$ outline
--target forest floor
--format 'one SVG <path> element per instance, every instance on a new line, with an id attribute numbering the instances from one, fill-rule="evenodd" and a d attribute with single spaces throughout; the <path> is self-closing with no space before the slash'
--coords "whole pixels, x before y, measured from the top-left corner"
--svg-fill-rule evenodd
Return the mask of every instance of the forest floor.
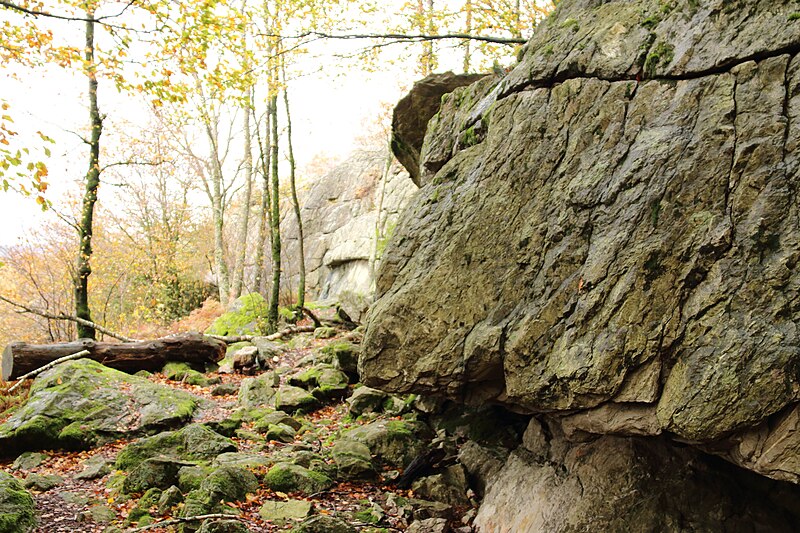
<path id="1" fill-rule="evenodd" d="M 111 474 L 92 480 L 75 479 L 87 460 L 99 455 L 113 461 L 118 452 L 134 439 L 117 441 L 92 450 L 72 452 L 54 450 L 45 452 L 47 457 L 42 464 L 29 470 L 27 474 L 56 475 L 65 480 L 53 489 L 42 492 L 30 490 L 35 500 L 38 519 L 37 533 L 136 531 L 136 525 L 127 521 L 129 513 L 137 504 L 137 498 L 122 496 L 107 485 Z M 375 523 L 363 523 L 353 519 L 349 524 L 358 530 L 378 532 L 405 530 L 407 523 L 401 512 L 393 516 L 391 502 L 386 502 L 390 494 L 406 498 L 414 496 L 412 492 L 393 488 L 382 473 L 371 481 L 336 481 L 329 490 L 309 496 L 276 492 L 262 487 L 244 501 L 227 504 L 239 512 L 238 518 L 250 531 L 259 532 L 289 530 L 294 524 L 276 525 L 266 521 L 258 514 L 260 509 L 267 500 L 303 499 L 312 502 L 315 514 L 346 516 L 354 516 L 360 511 L 378 506 L 387 512 Z M 319 448 L 333 446 L 333 436 L 346 429 L 362 423 L 348 416 L 348 406 L 343 399 L 302 416 L 304 420 L 313 424 Z M 195 414 L 194 422 L 222 421 L 230 418 L 237 407 L 237 395 L 213 396 L 210 387 L 201 387 L 168 380 L 160 373 L 147 378 L 175 389 L 180 389 L 205 399 L 207 407 Z M 292 368 L 301 359 L 316 352 L 325 345 L 340 339 L 319 340 L 305 334 L 305 339 L 291 344 L 297 347 L 284 352 L 276 365 Z M 233 437 L 240 452 L 255 452 L 267 455 L 288 443 Z M 160 522 L 172 520 L 174 515 L 158 516 L 146 530 L 153 532 L 169 532 L 177 530 L 175 525 L 157 526 Z M 238 374 L 213 374 L 208 375 L 221 378 L 222 382 L 239 385 L 246 376 Z M 23 474 L 12 470 L 12 461 L 0 462 L 0 469 L 19 477 Z M 253 472 L 258 476 L 265 474 L 265 470 Z M 245 423 L 241 429 L 253 430 Z M 296 445 L 301 442 L 298 434 Z"/>

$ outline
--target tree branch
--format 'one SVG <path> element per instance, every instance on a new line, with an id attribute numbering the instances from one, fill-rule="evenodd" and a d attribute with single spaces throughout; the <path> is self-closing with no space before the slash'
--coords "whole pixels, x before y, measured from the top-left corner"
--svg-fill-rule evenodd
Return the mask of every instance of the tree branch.
<path id="1" fill-rule="evenodd" d="M 79 352 L 62 357 L 51 362 L 22 376 L 19 377 L 17 382 L 7 390 L 7 393 L 11 393 L 22 384 L 25 380 L 37 375 L 63 362 L 80 358 L 90 355 L 89 350 L 81 350 Z"/>
<path id="2" fill-rule="evenodd" d="M 48 319 L 57 320 L 65 320 L 72 321 L 87 327 L 93 328 L 110 337 L 115 338 L 124 342 L 138 342 L 138 340 L 123 336 L 93 322 L 71 315 L 67 315 L 63 313 L 59 314 L 54 314 L 38 309 L 27 306 L 11 300 L 1 295 L 0 300 L 21 309 L 25 312 L 31 313 Z"/>
<path id="3" fill-rule="evenodd" d="M 0 7 L 4 7 L 17 12 L 36 17 L 40 16 L 60 20 L 75 22 L 95 22 L 110 27 L 121 29 L 129 29 L 122 26 L 102 22 L 107 19 L 117 18 L 126 12 L 135 2 L 135 0 L 129 0 L 120 12 L 114 15 L 109 15 L 97 17 L 86 17 L 62 15 L 25 7 L 16 4 L 8 0 L 0 0 Z"/>
<path id="4" fill-rule="evenodd" d="M 304 326 L 289 327 L 273 334 L 262 337 L 268 340 L 276 340 L 286 336 L 298 333 L 311 332 L 315 331 L 315 326 L 311 325 Z M 260 336 L 252 335 L 231 336 L 211 335 L 205 335 L 208 337 L 230 344 L 238 342 L 249 342 Z"/>
<path id="5" fill-rule="evenodd" d="M 473 35 L 464 33 L 430 34 L 375 33 L 359 34 L 334 34 L 316 31 L 312 31 L 296 35 L 282 38 L 291 39 L 302 39 L 308 37 L 314 37 L 326 39 L 352 40 L 369 39 L 399 40 L 396 42 L 419 42 L 454 39 L 480 41 L 494 44 L 511 45 L 524 44 L 529 40 L 522 38 L 511 38 Z M 282 37 L 278 35 L 266 34 L 259 34 L 265 37 Z"/>

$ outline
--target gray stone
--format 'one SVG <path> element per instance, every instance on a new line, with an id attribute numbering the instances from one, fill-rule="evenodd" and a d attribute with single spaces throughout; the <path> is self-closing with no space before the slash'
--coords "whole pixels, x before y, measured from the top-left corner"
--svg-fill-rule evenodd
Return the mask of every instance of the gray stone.
<path id="1" fill-rule="evenodd" d="M 292 530 L 295 533 L 355 533 L 357 530 L 341 519 L 333 516 L 325 515 L 316 515 L 306 519 Z"/>
<path id="2" fill-rule="evenodd" d="M 24 452 L 16 458 L 11 468 L 16 471 L 29 471 L 42 465 L 49 457 L 47 454 L 36 452 Z"/>
<path id="3" fill-rule="evenodd" d="M 421 435 L 425 430 L 420 423 L 401 420 L 377 420 L 346 432 L 343 437 L 365 444 L 376 459 L 385 464 L 400 467 L 405 467 L 423 450 L 424 444 Z"/>
<path id="4" fill-rule="evenodd" d="M 375 473 L 375 469 L 372 460 L 370 449 L 365 444 L 344 438 L 337 440 L 332 450 L 332 456 L 339 472 L 340 476 L 348 479 L 357 478 L 367 478 L 374 477 Z"/>
<path id="5" fill-rule="evenodd" d="M 282 410 L 288 413 L 293 413 L 302 409 L 308 411 L 320 406 L 320 402 L 309 392 L 301 388 L 289 385 L 281 385 L 276 393 L 275 400 L 275 405 L 276 409 Z"/>
<path id="6" fill-rule="evenodd" d="M 183 495 L 181 491 L 178 487 L 173 485 L 162 492 L 158 502 L 158 512 L 162 515 L 167 514 L 170 510 L 183 501 Z"/>
<path id="7" fill-rule="evenodd" d="M 203 481 L 211 474 L 211 468 L 200 466 L 183 466 L 178 473 L 178 481 L 177 485 L 185 494 L 199 489 Z"/>
<path id="8" fill-rule="evenodd" d="M 0 428 L 0 455 L 11 454 L 24 450 L 89 447 L 127 435 L 133 435 L 186 422 L 192 415 L 200 399 L 193 395 L 109 368 L 89 359 L 82 359 L 64 363 L 39 375 L 32 386 L 29 398 Z"/>
<path id="9" fill-rule="evenodd" d="M 89 480 L 103 477 L 111 472 L 111 467 L 114 463 L 114 461 L 101 455 L 95 455 L 85 461 L 83 465 L 83 470 L 74 476 L 75 479 Z"/>
<path id="10" fill-rule="evenodd" d="M 412 488 L 415 494 L 420 497 L 427 500 L 431 500 L 454 506 L 466 506 L 470 504 L 467 495 L 468 486 L 466 478 L 466 473 L 462 465 L 457 464 L 448 467 L 441 473 L 421 478 L 413 483 Z"/>
<path id="11" fill-rule="evenodd" d="M 328 339 L 334 337 L 337 333 L 336 328 L 330 327 L 319 327 L 314 330 L 314 337 L 317 339 Z"/>
<path id="12" fill-rule="evenodd" d="M 211 391 L 212 396 L 222 396 L 238 394 L 240 389 L 240 385 L 235 383 L 225 383 L 215 386 Z"/>
<path id="13" fill-rule="evenodd" d="M 217 500 L 232 501 L 244 501 L 248 493 L 254 493 L 258 488 L 258 481 L 253 473 L 241 466 L 223 465 L 216 469 L 202 481 L 200 489 L 206 492 Z"/>
<path id="14" fill-rule="evenodd" d="M 279 382 L 279 376 L 273 372 L 267 372 L 255 378 L 247 378 L 242 381 L 238 398 L 239 405 L 247 408 L 258 407 L 267 407 L 273 405 L 276 388 Z"/>
<path id="15" fill-rule="evenodd" d="M 447 520 L 443 518 L 430 518 L 428 519 L 415 521 L 405 530 L 409 533 L 445 533 L 449 530 Z"/>
<path id="16" fill-rule="evenodd" d="M 131 469 L 128 475 L 123 482 L 122 489 L 123 493 L 132 493 L 143 492 L 149 489 L 155 488 L 160 489 L 166 489 L 179 483 L 179 472 L 183 467 L 187 466 L 187 462 L 168 458 L 148 458 L 141 462 Z"/>
<path id="17" fill-rule="evenodd" d="M 232 452 L 218 455 L 214 460 L 214 465 L 223 465 L 238 466 L 246 468 L 252 468 L 272 464 L 269 458 L 263 454 L 251 453 Z"/>
<path id="18" fill-rule="evenodd" d="M 0 533 L 17 533 L 30 531 L 34 528 L 36 521 L 34 500 L 31 496 L 14 477 L 0 470 Z"/>
<path id="19" fill-rule="evenodd" d="M 352 416 L 357 417 L 365 413 L 372 412 L 380 413 L 383 409 L 383 405 L 388 396 L 385 392 L 364 386 L 355 389 L 350 397 L 346 400 L 349 406 L 349 412 Z"/>
<path id="20" fill-rule="evenodd" d="M 45 474 L 45 475 L 33 473 L 27 476 L 23 483 L 24 488 L 31 490 L 31 489 L 40 492 L 46 492 L 60 485 L 64 482 L 64 478 L 54 474 Z"/>
<path id="21" fill-rule="evenodd" d="M 485 447 L 473 441 L 468 441 L 461 446 L 458 455 L 459 462 L 466 470 L 470 480 L 470 485 L 475 487 L 476 491 L 479 496 L 483 495 L 487 486 L 502 468 L 508 456 L 508 451 L 503 449 Z"/>
<path id="22" fill-rule="evenodd" d="M 166 378 L 170 380 L 197 386 L 205 387 L 209 385 L 209 381 L 204 374 L 193 369 L 186 363 L 179 362 L 169 362 L 163 367 L 162 372 Z"/>
<path id="23" fill-rule="evenodd" d="M 304 500 L 291 500 L 277 501 L 273 500 L 267 501 L 263 504 L 259 511 L 261 518 L 268 521 L 277 526 L 281 526 L 290 521 L 305 519 L 311 513 L 313 506 L 311 502 Z"/>
<path id="24" fill-rule="evenodd" d="M 211 519 L 203 521 L 201 527 L 197 531 L 197 533 L 248 533 L 250 530 L 242 521 L 233 519 Z"/>
<path id="25" fill-rule="evenodd" d="M 800 400 L 800 351 L 800 308 L 794 304 L 800 293 L 800 208 L 797 199 L 800 135 L 795 125 L 800 116 L 800 27 L 791 1 L 742 0 L 734 7 L 716 2 L 607 1 L 565 0 L 535 33 L 520 62 L 505 78 L 488 78 L 448 97 L 428 126 L 420 164 L 436 173 L 404 212 L 381 263 L 360 361 L 363 383 L 394 393 L 436 394 L 472 404 L 499 403 L 524 413 L 562 412 L 589 430 L 652 434 L 665 431 L 764 474 L 798 482 L 800 464 L 787 458 L 800 447 L 800 433 L 787 431 L 791 422 L 785 416 Z M 594 412 L 591 423 L 577 414 L 612 402 L 649 405 Z M 773 454 L 751 437 L 756 434 L 780 444 Z M 774 417 L 788 424 L 769 437 Z"/>

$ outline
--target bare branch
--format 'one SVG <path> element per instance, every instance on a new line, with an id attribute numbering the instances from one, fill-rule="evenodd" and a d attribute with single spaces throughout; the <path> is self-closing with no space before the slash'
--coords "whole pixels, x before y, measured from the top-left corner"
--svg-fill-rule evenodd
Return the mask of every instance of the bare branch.
<path id="1" fill-rule="evenodd" d="M 63 320 L 72 321 L 87 327 L 93 328 L 109 336 L 125 342 L 138 342 L 138 340 L 126 337 L 120 334 L 116 333 L 93 322 L 71 315 L 67 315 L 63 313 L 59 314 L 55 314 L 31 307 L 25 305 L 11 300 L 1 295 L 0 300 L 21 309 L 25 312 L 33 314 L 53 320 Z"/>
<path id="2" fill-rule="evenodd" d="M 422 42 L 451 39 L 480 41 L 494 44 L 511 45 L 525 44 L 528 40 L 523 38 L 508 38 L 502 37 L 474 35 L 463 33 L 431 34 L 413 34 L 391 33 L 382 34 L 378 33 L 356 34 L 334 34 L 315 31 L 311 31 L 296 35 L 282 38 L 291 39 L 303 39 L 309 37 L 313 37 L 325 39 L 351 40 L 372 39 L 392 40 L 398 42 Z M 282 37 L 278 35 L 266 34 L 260 34 L 260 36 L 267 37 Z"/>
<path id="3" fill-rule="evenodd" d="M 7 390 L 7 393 L 11 393 L 22 384 L 25 380 L 37 375 L 63 362 L 80 358 L 90 355 L 89 350 L 81 350 L 81 351 L 62 357 L 51 362 L 22 376 L 19 377 L 17 382 Z"/>

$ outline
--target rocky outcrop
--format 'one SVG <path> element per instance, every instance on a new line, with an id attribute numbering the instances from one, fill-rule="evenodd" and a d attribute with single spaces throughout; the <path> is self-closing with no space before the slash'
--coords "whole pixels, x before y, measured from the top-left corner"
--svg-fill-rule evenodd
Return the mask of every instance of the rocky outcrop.
<path id="1" fill-rule="evenodd" d="M 498 402 L 518 412 L 563 415 L 565 428 L 576 440 L 592 434 L 669 435 L 776 479 L 800 482 L 798 403 L 800 399 L 800 211 L 798 167 L 800 163 L 800 13 L 790 0 L 741 0 L 733 4 L 719 0 L 634 1 L 564 0 L 527 46 L 519 64 L 507 76 L 456 90 L 429 124 L 419 166 L 437 173 L 405 210 L 382 263 L 360 363 L 365 384 L 388 391 L 428 393 L 470 403 Z"/>
<path id="2" fill-rule="evenodd" d="M 427 175 L 420 173 L 420 152 L 422 148 L 426 127 L 430 119 L 438 112 L 442 98 L 456 89 L 471 84 L 485 76 L 481 74 L 464 74 L 458 75 L 451 72 L 432 74 L 414 84 L 413 88 L 397 105 L 393 113 L 391 149 L 396 158 L 407 170 L 412 181 L 420 187 L 427 183 Z"/>
<path id="3" fill-rule="evenodd" d="M 392 233 L 400 210 L 417 189 L 407 178 L 407 174 L 395 162 L 387 167 L 388 153 L 384 150 L 360 150 L 354 152 L 343 162 L 311 185 L 301 198 L 308 292 L 315 299 L 335 298 L 355 302 L 347 308 L 353 319 L 358 319 L 373 296 L 373 258 L 382 254 L 386 242 Z M 293 216 L 288 216 L 283 224 L 284 256 L 284 270 L 292 288 L 297 286 L 298 231 Z"/>

